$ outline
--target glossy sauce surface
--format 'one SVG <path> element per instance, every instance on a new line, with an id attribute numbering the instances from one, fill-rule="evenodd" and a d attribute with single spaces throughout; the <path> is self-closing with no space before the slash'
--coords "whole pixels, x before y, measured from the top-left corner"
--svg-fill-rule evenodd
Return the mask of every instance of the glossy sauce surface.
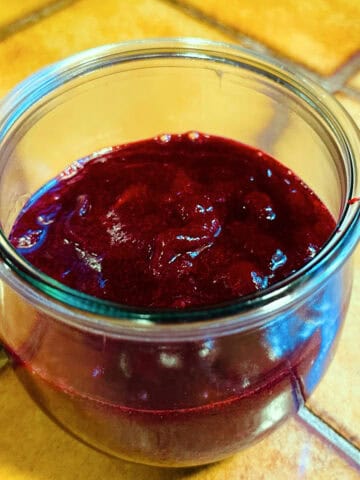
<path id="1" fill-rule="evenodd" d="M 317 197 L 296 175 L 265 153 L 240 143 L 222 138 L 191 132 L 179 135 L 166 135 L 113 148 L 75 163 L 46 185 L 29 200 L 15 222 L 10 237 L 11 242 L 31 263 L 50 276 L 73 288 L 98 297 L 133 306 L 168 307 L 178 308 L 215 304 L 263 289 L 296 271 L 315 255 L 335 228 L 334 219 Z"/>

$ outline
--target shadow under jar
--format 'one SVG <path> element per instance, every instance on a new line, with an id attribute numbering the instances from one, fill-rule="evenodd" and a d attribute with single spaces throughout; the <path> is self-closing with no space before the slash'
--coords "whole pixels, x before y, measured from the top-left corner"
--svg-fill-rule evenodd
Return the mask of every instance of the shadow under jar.
<path id="1" fill-rule="evenodd" d="M 350 256 L 359 239 L 359 203 L 348 201 L 359 195 L 355 156 L 360 153 L 357 129 L 337 102 L 312 82 L 286 70 L 265 58 L 232 46 L 194 39 L 143 41 L 107 46 L 81 53 L 38 72 L 18 86 L 4 101 L 0 110 L 0 193 L 2 306 L 0 336 L 17 374 L 31 395 L 49 416 L 80 439 L 112 455 L 142 463 L 166 466 L 192 466 L 217 461 L 258 440 L 296 410 L 320 382 L 332 354 L 349 302 L 352 278 Z M 291 169 L 313 189 L 337 220 L 337 229 L 322 250 L 297 273 L 266 290 L 224 304 L 195 309 L 175 310 L 137 309 L 104 301 L 67 288 L 34 268 L 12 248 L 7 238 L 15 219 L 29 196 L 73 161 L 104 148 L 165 133 L 177 133 L 192 130 L 225 136 L 266 151 Z"/>

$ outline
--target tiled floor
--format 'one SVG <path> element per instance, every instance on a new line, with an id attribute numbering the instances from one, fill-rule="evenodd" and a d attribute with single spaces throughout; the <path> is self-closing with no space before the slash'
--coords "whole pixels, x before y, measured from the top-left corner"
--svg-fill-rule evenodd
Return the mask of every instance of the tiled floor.
<path id="1" fill-rule="evenodd" d="M 0 97 L 27 75 L 40 67 L 81 50 L 102 44 L 136 38 L 174 36 L 195 36 L 242 43 L 258 50 L 269 51 L 306 69 L 335 93 L 360 127 L 360 4 L 358 0 L 311 0 L 298 1 L 272 0 L 270 9 L 268 1 L 234 0 L 223 2 L 212 0 L 77 0 L 42 1 L 38 0 L 15 0 L 10 2 L 0 1 Z M 171 471 L 148 468 L 110 459 L 83 446 L 58 429 L 37 409 L 25 394 L 10 370 L 2 370 L 0 380 L 0 480 L 57 480 L 117 478 L 124 480 L 158 480 L 183 479 L 202 480 L 303 479 L 350 480 L 359 478 L 357 471 L 321 438 L 316 436 L 298 419 L 290 420 L 272 435 L 257 445 L 223 462 L 202 469 Z M 359 248 L 355 257 L 354 292 L 347 320 L 336 356 L 321 384 L 309 402 L 313 410 L 355 444 L 360 444 L 360 360 L 358 342 L 360 335 L 360 253 Z"/>
<path id="2" fill-rule="evenodd" d="M 360 358 L 358 344 L 354 339 L 360 339 L 360 325 L 359 321 L 360 303 L 360 250 L 355 254 L 355 272 L 354 289 L 356 293 L 353 296 L 349 311 L 347 316 L 345 325 L 335 358 L 324 378 L 315 392 L 308 402 L 311 409 L 349 438 L 360 448 L 360 375 L 359 362 Z"/>
<path id="3" fill-rule="evenodd" d="M 5 480 L 95 480 L 110 479 L 133 480 L 275 480 L 354 480 L 358 478 L 357 472 L 320 439 L 305 427 L 300 421 L 293 419 L 288 421 L 273 434 L 258 444 L 222 462 L 203 468 L 187 470 L 174 470 L 151 468 L 109 458 L 84 446 L 63 432 L 46 417 L 32 402 L 19 384 L 11 370 L 7 370 L 1 375 L 0 390 L 0 421 L 1 429 L 0 452 L 0 479 Z"/>
<path id="4" fill-rule="evenodd" d="M 357 53 L 360 43 L 360 22 L 355 20 L 360 18 L 360 3 L 356 1 L 342 0 L 331 1 L 321 0 L 275 0 L 271 2 L 267 0 L 229 0 L 222 2 L 215 0 L 177 0 L 175 3 L 181 6 L 189 6 L 227 26 L 242 34 L 248 35 L 272 49 L 322 74 L 330 74 L 342 65 L 344 61 Z"/>
<path id="5" fill-rule="evenodd" d="M 75 2 L 72 6 L 68 6 L 24 30 L 21 30 L 0 42 L 0 96 L 4 95 L 9 89 L 26 76 L 43 66 L 79 51 L 103 44 L 117 42 L 136 38 L 190 36 L 209 38 L 215 40 L 231 40 L 214 28 L 202 23 L 160 0 L 108 0 L 99 2 L 95 0 L 81 0 Z M 8 68 L 15 63 L 15 68 Z"/>

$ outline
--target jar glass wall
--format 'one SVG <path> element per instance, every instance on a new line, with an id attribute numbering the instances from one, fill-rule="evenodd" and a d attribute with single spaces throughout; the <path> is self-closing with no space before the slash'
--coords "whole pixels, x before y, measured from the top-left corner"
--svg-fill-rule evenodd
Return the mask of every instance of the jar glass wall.
<path id="1" fill-rule="evenodd" d="M 355 157 L 360 154 L 357 130 L 339 104 L 316 85 L 263 58 L 236 47 L 191 39 L 175 40 L 134 42 L 97 48 L 70 58 L 39 72 L 18 86 L 5 100 L 0 111 L 0 198 L 2 303 L 0 337 L 13 361 L 14 369 L 35 400 L 55 420 L 84 441 L 114 455 L 143 463 L 171 466 L 197 465 L 219 460 L 260 438 L 297 409 L 320 381 L 333 352 L 349 301 L 352 277 L 350 256 L 360 237 L 359 204 L 347 202 L 359 194 Z M 265 291 L 222 305 L 180 311 L 131 308 L 96 299 L 64 286 L 42 274 L 20 257 L 7 241 L 12 224 L 25 202 L 37 189 L 77 159 L 114 145 L 168 133 L 179 133 L 192 130 L 231 138 L 267 151 L 301 177 L 319 196 L 338 221 L 338 228 L 321 252 L 297 273 Z"/>

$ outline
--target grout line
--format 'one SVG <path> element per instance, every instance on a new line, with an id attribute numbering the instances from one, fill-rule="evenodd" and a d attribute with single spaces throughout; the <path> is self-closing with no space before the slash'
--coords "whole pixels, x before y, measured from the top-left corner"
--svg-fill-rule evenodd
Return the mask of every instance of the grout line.
<path id="1" fill-rule="evenodd" d="M 260 132 L 256 137 L 256 145 L 258 145 L 260 149 L 265 151 L 269 153 L 272 153 L 275 145 L 288 126 L 289 122 L 289 113 L 288 109 L 280 109 L 282 110 L 275 109 L 272 113 L 272 115 L 264 128 Z"/>
<path id="2" fill-rule="evenodd" d="M 234 38 L 244 47 L 259 53 L 265 54 L 279 61 L 291 69 L 295 69 L 302 74 L 321 84 L 321 86 L 331 93 L 335 93 L 336 91 L 348 89 L 345 85 L 348 80 L 356 71 L 360 69 L 360 53 L 355 54 L 342 65 L 339 68 L 336 72 L 328 76 L 321 75 L 300 64 L 290 59 L 283 56 L 273 49 L 250 37 L 242 33 L 234 27 L 223 23 L 210 15 L 208 15 L 196 7 L 190 5 L 182 0 L 161 0 L 180 9 L 185 13 L 219 30 L 223 33 Z M 351 89 L 350 94 L 358 98 L 356 89 Z"/>
<path id="3" fill-rule="evenodd" d="M 77 1 L 78 0 L 55 0 L 40 8 L 29 13 L 23 17 L 16 20 L 0 28 L 0 41 L 5 39 L 10 36 L 28 27 L 66 7 Z"/>
<path id="4" fill-rule="evenodd" d="M 360 470 L 360 449 L 352 441 L 343 435 L 330 424 L 324 420 L 321 416 L 315 413 L 305 402 L 305 398 L 302 386 L 302 382 L 298 379 L 297 373 L 293 377 L 293 390 L 295 401 L 298 406 L 297 416 L 305 425 L 307 427 L 311 429 L 323 440 L 332 447 L 351 465 Z"/>
<path id="5" fill-rule="evenodd" d="M 199 9 L 180 0 L 162 0 L 162 1 L 180 9 L 185 13 L 203 22 L 227 35 L 232 37 L 240 43 L 244 47 L 259 53 L 267 55 L 275 59 L 292 68 L 296 68 L 300 72 L 307 76 L 317 80 L 318 82 L 322 79 L 319 75 L 307 68 L 294 62 L 289 59 L 282 56 L 273 49 L 254 39 L 242 33 L 234 27 L 224 24 L 215 18 L 205 13 Z"/>
<path id="6" fill-rule="evenodd" d="M 298 415 L 303 422 L 314 430 L 337 450 L 352 464 L 358 469 L 360 469 L 360 450 L 352 443 L 317 415 L 308 407 L 305 405 L 298 410 Z"/>
<path id="7" fill-rule="evenodd" d="M 358 52 L 351 57 L 343 64 L 333 74 L 326 78 L 325 82 L 327 89 L 331 92 L 335 92 L 339 90 L 346 85 L 347 81 L 358 71 L 360 70 L 360 52 Z M 354 89 L 355 93 L 357 91 Z"/>
<path id="8" fill-rule="evenodd" d="M 164 2 L 172 5 L 180 9 L 185 13 L 221 31 L 226 34 L 236 38 L 243 46 L 252 50 L 256 51 L 260 53 L 265 53 L 269 50 L 266 46 L 259 42 L 243 34 L 238 30 L 230 25 L 224 24 L 213 17 L 205 13 L 196 7 L 183 2 L 182 0 L 163 0 Z"/>
<path id="9" fill-rule="evenodd" d="M 346 86 L 342 87 L 337 93 L 342 93 L 360 102 L 360 90 L 358 90 L 354 88 Z"/>
<path id="10" fill-rule="evenodd" d="M 186 14 L 195 18 L 219 30 L 228 36 L 232 37 L 244 47 L 259 53 L 265 54 L 273 58 L 287 66 L 314 80 L 331 93 L 340 91 L 360 101 L 360 91 L 345 85 L 353 74 L 360 69 L 360 53 L 355 54 L 347 61 L 333 74 L 327 77 L 316 73 L 309 69 L 283 56 L 271 48 L 256 40 L 242 33 L 234 27 L 222 23 L 215 18 L 188 4 L 182 0 L 162 0 L 162 1 L 180 9 Z M 79 0 L 55 0 L 44 6 L 11 23 L 0 28 L 0 41 L 14 34 L 72 4 Z"/>

